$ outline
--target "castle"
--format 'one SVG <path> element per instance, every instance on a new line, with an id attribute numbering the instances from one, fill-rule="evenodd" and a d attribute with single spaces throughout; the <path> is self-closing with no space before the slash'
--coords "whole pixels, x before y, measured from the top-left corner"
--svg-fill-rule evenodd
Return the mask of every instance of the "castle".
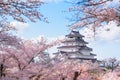
<path id="1" fill-rule="evenodd" d="M 59 55 L 67 56 L 68 59 L 81 60 L 81 61 L 86 60 L 91 60 L 93 62 L 97 61 L 96 60 L 96 58 L 93 58 L 97 55 L 92 53 L 91 54 L 92 48 L 87 47 L 88 42 L 85 42 L 83 39 L 84 36 L 79 33 L 79 31 L 72 31 L 67 35 L 66 34 L 65 39 L 62 43 L 64 44 L 62 46 L 58 47 L 58 52 L 54 53 L 56 57 L 57 56 L 61 56 Z"/>

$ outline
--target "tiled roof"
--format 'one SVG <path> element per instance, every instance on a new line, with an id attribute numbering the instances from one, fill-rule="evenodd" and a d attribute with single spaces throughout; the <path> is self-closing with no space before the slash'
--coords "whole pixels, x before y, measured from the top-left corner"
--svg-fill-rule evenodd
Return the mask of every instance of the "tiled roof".
<path id="1" fill-rule="evenodd" d="M 95 58 L 83 58 L 77 57 L 73 58 L 69 57 L 69 59 L 76 59 L 87 60 L 98 60 Z"/>
<path id="2" fill-rule="evenodd" d="M 66 40 L 61 43 L 72 42 L 70 43 L 74 42 L 87 44 L 89 43 L 84 41 L 85 40 L 80 39 L 78 40 Z"/>
<path id="3" fill-rule="evenodd" d="M 78 32 L 80 31 L 72 31 L 67 35 L 65 36 L 68 37 L 85 37 Z"/>
<path id="4" fill-rule="evenodd" d="M 80 50 L 88 50 L 92 51 L 92 48 L 90 48 L 86 46 L 81 46 Z"/>
<path id="5" fill-rule="evenodd" d="M 64 54 L 64 53 L 68 54 L 66 53 L 71 54 L 77 54 L 75 53 L 83 54 L 79 51 L 67 52 L 62 51 L 60 52 Z"/>
<path id="6" fill-rule="evenodd" d="M 72 46 L 64 46 L 58 47 L 58 49 L 63 48 L 80 48 L 80 46 L 76 45 Z"/>
<path id="7" fill-rule="evenodd" d="M 96 56 L 96 54 L 90 53 L 90 55 Z"/>

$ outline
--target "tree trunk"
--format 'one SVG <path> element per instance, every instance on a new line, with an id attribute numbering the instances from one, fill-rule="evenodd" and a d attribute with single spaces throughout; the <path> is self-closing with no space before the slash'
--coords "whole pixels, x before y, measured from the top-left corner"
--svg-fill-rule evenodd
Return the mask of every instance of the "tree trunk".
<path id="1" fill-rule="evenodd" d="M 4 76 L 3 69 L 4 71 L 4 67 L 2 63 L 0 66 L 0 77 Z"/>
<path id="2" fill-rule="evenodd" d="M 77 72 L 75 72 L 73 80 L 77 80 L 77 78 L 79 75 L 79 73 Z"/>
<path id="3" fill-rule="evenodd" d="M 63 80 L 65 80 L 64 76 L 62 79 Z"/>

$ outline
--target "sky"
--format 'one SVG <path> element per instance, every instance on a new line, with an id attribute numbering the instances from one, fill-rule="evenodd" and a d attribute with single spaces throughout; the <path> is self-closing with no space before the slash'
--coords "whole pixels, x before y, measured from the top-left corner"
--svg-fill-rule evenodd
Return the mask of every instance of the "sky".
<path id="1" fill-rule="evenodd" d="M 67 19 L 67 18 L 71 16 L 68 12 L 64 12 L 72 5 L 68 3 L 67 3 L 63 0 L 43 0 L 48 4 L 44 4 L 40 9 L 41 13 L 45 15 L 44 16 L 48 18 L 49 23 L 47 23 L 39 21 L 35 23 L 30 22 L 26 23 L 22 23 L 14 21 L 10 23 L 14 23 L 12 24 L 17 25 L 18 30 L 17 35 L 18 35 L 25 39 L 33 39 L 33 38 L 37 39 L 41 37 L 42 36 L 46 37 L 48 40 L 48 41 L 52 39 L 59 38 L 63 37 L 64 36 L 69 33 L 70 33 L 70 28 L 66 26 L 72 23 Z M 98 31 L 101 29 L 102 29 L 102 33 L 101 33 L 94 38 L 90 36 L 94 35 L 93 34 L 90 30 L 86 29 L 83 30 L 82 28 L 80 31 L 80 33 L 84 35 L 87 42 L 89 42 L 88 46 L 92 48 L 93 49 L 92 53 L 97 54 L 96 58 L 101 59 L 110 58 L 114 58 L 114 57 L 120 60 L 120 28 L 118 27 L 116 27 L 116 23 L 114 22 L 110 22 L 109 24 L 104 26 L 103 28 L 99 28 Z M 50 53 L 55 52 L 57 51 L 56 47 L 53 48 L 48 50 L 49 52 Z M 106 31 L 107 28 L 111 29 L 109 30 L 111 31 Z"/>

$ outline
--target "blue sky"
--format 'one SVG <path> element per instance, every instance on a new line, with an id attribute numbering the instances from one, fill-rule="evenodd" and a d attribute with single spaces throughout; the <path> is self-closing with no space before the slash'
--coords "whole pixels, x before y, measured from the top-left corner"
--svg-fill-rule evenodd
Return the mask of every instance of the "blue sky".
<path id="1" fill-rule="evenodd" d="M 46 2 L 48 1 L 48 4 L 43 5 L 41 8 L 41 13 L 45 15 L 47 18 L 48 16 L 48 21 L 51 23 L 47 23 L 39 21 L 35 23 L 32 23 L 30 22 L 26 24 L 24 24 L 20 26 L 20 24 L 19 24 L 21 30 L 19 32 L 18 30 L 18 35 L 26 39 L 36 38 L 42 35 L 47 38 L 49 39 L 50 38 L 56 38 L 60 36 L 63 36 L 69 33 L 70 31 L 71 30 L 67 27 L 65 26 L 71 23 L 70 21 L 65 18 L 70 17 L 70 14 L 66 12 L 63 11 L 67 10 L 71 5 L 61 0 L 57 1 L 59 0 L 46 0 Z M 120 33 L 120 29 L 115 28 L 115 29 L 110 27 L 110 28 L 115 31 L 107 32 L 103 31 L 103 33 L 99 35 L 98 36 L 100 37 L 95 40 L 89 40 L 86 38 L 85 40 L 90 43 L 89 44 L 88 46 L 92 48 L 93 48 L 93 52 L 91 52 L 97 54 L 97 58 L 100 59 L 108 58 L 112 57 L 116 57 L 116 58 L 120 59 L 120 39 L 119 35 Z M 52 52 L 55 52 L 56 49 L 54 48 L 48 51 Z M 84 32 L 84 30 L 79 32 L 82 32 L 80 33 Z M 89 34 L 89 32 L 91 31 L 87 30 Z M 22 27 L 24 28 L 21 29 L 21 27 Z M 87 34 L 82 33 L 85 35 Z M 16 25 L 18 24 L 17 22 Z M 114 27 L 114 24 L 113 25 Z"/>
<path id="2" fill-rule="evenodd" d="M 66 19 L 67 13 L 63 12 L 68 9 L 68 4 L 61 2 L 49 2 L 49 3 L 42 6 L 40 10 L 43 15 L 44 13 L 44 16 L 48 18 L 49 23 L 47 23 L 39 21 L 35 23 L 28 23 L 29 25 L 29 27 L 23 31 L 21 32 L 23 33 L 25 38 L 38 37 L 40 35 L 44 35 L 46 37 L 56 37 L 60 35 L 65 35 L 69 30 L 69 28 L 65 26 L 69 24 L 69 21 Z M 27 34 L 24 34 L 25 33 Z"/>

